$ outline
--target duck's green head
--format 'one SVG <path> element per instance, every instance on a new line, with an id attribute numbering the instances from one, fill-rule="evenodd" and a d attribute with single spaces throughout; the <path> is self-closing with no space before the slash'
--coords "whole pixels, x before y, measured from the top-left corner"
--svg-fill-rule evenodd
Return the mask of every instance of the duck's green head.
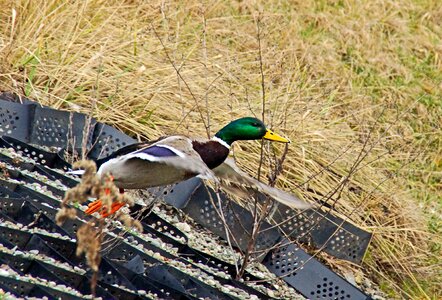
<path id="1" fill-rule="evenodd" d="M 278 142 L 289 143 L 289 140 L 267 129 L 261 120 L 251 117 L 245 117 L 233 121 L 227 125 L 217 132 L 215 136 L 230 145 L 237 140 L 252 140 L 265 139 Z"/>

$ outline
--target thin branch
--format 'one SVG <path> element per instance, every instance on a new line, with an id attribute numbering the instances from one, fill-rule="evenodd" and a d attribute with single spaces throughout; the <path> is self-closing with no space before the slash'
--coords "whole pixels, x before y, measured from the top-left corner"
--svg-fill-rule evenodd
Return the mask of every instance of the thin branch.
<path id="1" fill-rule="evenodd" d="M 261 15 L 258 15 L 258 17 L 256 21 L 257 30 L 258 50 L 258 56 L 260 65 L 261 81 L 262 104 L 262 117 L 261 117 L 263 124 L 265 121 L 266 98 L 265 85 L 265 80 L 263 68 L 262 50 L 261 45 L 261 29 L 260 25 L 261 21 Z M 263 145 L 263 140 L 261 140 L 260 160 L 259 163 L 257 176 L 257 180 L 260 181 L 262 167 L 264 152 Z"/>
<path id="2" fill-rule="evenodd" d="M 205 99 L 206 112 L 207 122 L 207 128 L 209 138 L 210 136 L 210 129 L 211 125 L 209 104 L 208 99 L 209 86 L 208 81 L 208 67 L 207 69 L 208 61 L 207 54 L 206 33 L 206 29 L 207 31 L 206 22 L 205 11 L 203 11 L 203 31 L 202 46 L 203 58 L 204 62 L 205 82 L 205 90 L 206 88 Z"/>
<path id="3" fill-rule="evenodd" d="M 189 85 L 182 75 L 179 68 L 177 68 L 177 67 L 171 58 L 163 41 L 154 27 L 151 23 L 151 28 L 157 38 L 161 44 L 162 46 L 167 59 L 174 69 L 182 81 L 185 85 L 188 91 L 192 97 L 195 103 L 195 107 L 196 107 L 205 128 L 206 129 L 207 137 L 210 138 L 210 133 L 208 125 L 207 125 L 202 111 L 198 102 L 198 100 L 192 91 Z"/>

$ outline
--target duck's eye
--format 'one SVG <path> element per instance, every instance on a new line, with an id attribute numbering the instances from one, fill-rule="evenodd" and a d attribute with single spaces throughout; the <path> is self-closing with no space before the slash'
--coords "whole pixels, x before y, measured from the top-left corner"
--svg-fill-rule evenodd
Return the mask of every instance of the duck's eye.
<path id="1" fill-rule="evenodd" d="M 251 126 L 258 127 L 260 126 L 260 124 L 256 122 L 251 124 L 253 125 Z"/>

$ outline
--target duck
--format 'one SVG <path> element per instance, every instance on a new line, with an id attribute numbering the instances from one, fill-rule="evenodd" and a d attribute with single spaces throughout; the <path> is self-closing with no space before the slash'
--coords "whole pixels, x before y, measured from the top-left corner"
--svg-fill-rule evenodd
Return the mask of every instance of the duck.
<path id="1" fill-rule="evenodd" d="M 97 160 L 97 175 L 100 177 L 106 174 L 110 175 L 114 183 L 123 193 L 125 189 L 142 189 L 169 185 L 189 179 L 196 176 L 219 183 L 219 178 L 225 178 L 223 180 L 251 186 L 258 190 L 291 207 L 302 209 L 310 207 L 307 203 L 289 194 L 266 185 L 258 181 L 239 169 L 235 164 L 232 159 L 228 158 L 232 144 L 237 141 L 246 140 L 268 140 L 272 142 L 290 143 L 290 140 L 268 129 L 261 120 L 253 117 L 242 117 L 231 122 L 219 130 L 211 139 L 193 138 L 181 135 L 174 135 L 160 138 L 156 141 L 135 143 L 124 147 L 105 158 Z M 105 217 L 118 211 L 125 203 L 114 202 L 110 210 L 104 209 L 100 199 L 89 204 L 86 214 L 91 214 L 101 211 L 101 215 Z"/>

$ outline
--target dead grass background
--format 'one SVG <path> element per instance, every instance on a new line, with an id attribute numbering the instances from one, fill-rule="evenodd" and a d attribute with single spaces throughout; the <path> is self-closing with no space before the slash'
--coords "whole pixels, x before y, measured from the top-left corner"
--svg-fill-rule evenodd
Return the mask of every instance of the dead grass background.
<path id="1" fill-rule="evenodd" d="M 113 125 L 134 136 L 152 139 L 162 135 L 176 133 L 205 136 L 204 122 L 212 134 L 227 122 L 237 117 L 256 114 L 261 117 L 262 91 L 257 31 L 259 25 L 266 99 L 265 121 L 274 129 L 289 136 L 292 142 L 278 187 L 291 190 L 303 198 L 318 202 L 345 178 L 361 151 L 368 154 L 342 192 L 333 196 L 337 201 L 336 210 L 364 229 L 374 231 L 374 238 L 362 267 L 364 274 L 372 278 L 393 298 L 441 298 L 442 168 L 442 60 L 442 4 L 439 0 L 361 1 L 219 1 L 110 1 L 0 0 L 0 89 L 25 95 L 51 107 L 90 113 L 100 121 Z M 260 153 L 258 142 L 247 142 L 235 145 L 234 153 L 243 169 L 256 176 Z M 326 258 L 331 265 L 352 265 Z"/>

